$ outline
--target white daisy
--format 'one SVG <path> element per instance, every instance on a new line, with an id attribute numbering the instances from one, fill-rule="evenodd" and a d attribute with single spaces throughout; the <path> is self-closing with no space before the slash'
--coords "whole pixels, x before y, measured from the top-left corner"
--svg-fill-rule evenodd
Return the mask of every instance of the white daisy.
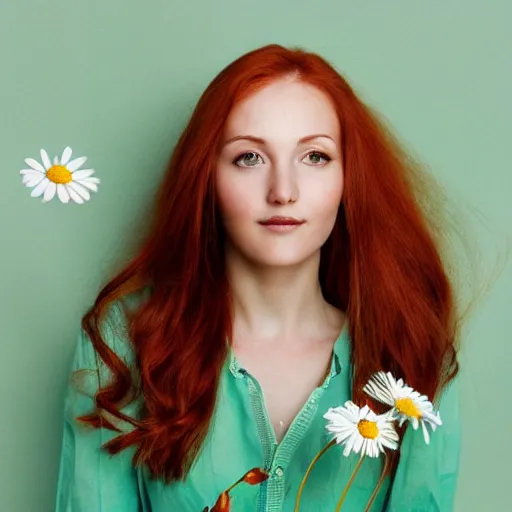
<path id="1" fill-rule="evenodd" d="M 433 405 L 428 399 L 428 397 L 419 393 L 412 388 L 406 385 L 402 379 L 396 380 L 390 372 L 385 373 L 381 371 L 373 375 L 363 389 L 368 395 L 381 402 L 389 405 L 393 407 L 391 412 L 399 421 L 399 427 L 407 420 L 411 422 L 414 429 L 417 430 L 420 423 L 421 424 L 426 444 L 429 444 L 430 438 L 427 428 L 428 424 L 434 432 L 438 426 L 443 425 L 438 411 L 434 411 Z"/>
<path id="2" fill-rule="evenodd" d="M 396 451 L 398 445 L 399 437 L 395 429 L 394 420 L 389 414 L 377 415 L 366 405 L 361 408 L 349 399 L 343 407 L 330 408 L 323 417 L 330 421 L 325 427 L 329 432 L 333 433 L 337 443 L 345 446 L 343 455 L 347 456 L 352 452 L 357 453 L 361 452 L 361 457 L 367 455 L 371 457 L 377 457 L 384 451 L 386 447 Z"/>
<path id="3" fill-rule="evenodd" d="M 71 160 L 72 151 L 71 147 L 66 147 L 60 159 L 56 156 L 52 165 L 47 152 L 43 149 L 40 150 L 42 164 L 32 158 L 26 158 L 25 163 L 31 168 L 20 170 L 23 177 L 22 184 L 32 188 L 31 197 L 38 197 L 43 195 L 43 202 L 48 202 L 56 196 L 64 203 L 68 203 L 70 199 L 77 203 L 81 204 L 90 199 L 89 189 L 97 193 L 97 186 L 101 181 L 97 178 L 92 176 L 94 169 L 88 169 L 78 170 L 86 161 L 87 157 L 81 157 Z"/>

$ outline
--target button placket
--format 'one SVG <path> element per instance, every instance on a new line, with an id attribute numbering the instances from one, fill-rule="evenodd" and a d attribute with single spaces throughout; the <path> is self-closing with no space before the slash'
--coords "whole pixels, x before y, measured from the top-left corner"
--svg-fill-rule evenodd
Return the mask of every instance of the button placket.
<path id="1" fill-rule="evenodd" d="M 263 394 L 258 381 L 245 372 L 246 380 L 248 384 L 249 394 L 255 415 L 259 435 L 264 457 L 264 465 L 270 473 L 270 478 L 262 484 L 262 492 L 260 496 L 260 507 L 267 512 L 274 512 L 281 511 L 285 495 L 285 471 L 294 453 L 315 415 L 328 382 L 314 391 L 301 411 L 297 414 L 288 431 L 281 442 L 277 443 L 264 403 Z M 237 373 L 244 372 L 241 368 Z"/>

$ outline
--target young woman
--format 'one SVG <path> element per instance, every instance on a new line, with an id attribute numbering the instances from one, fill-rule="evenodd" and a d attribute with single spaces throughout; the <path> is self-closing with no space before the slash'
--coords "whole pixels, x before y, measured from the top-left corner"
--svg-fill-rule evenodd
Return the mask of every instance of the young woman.
<path id="1" fill-rule="evenodd" d="M 103 289 L 82 322 L 65 409 L 65 420 L 56 511 L 67 512 L 200 512 L 214 506 L 219 496 L 253 468 L 261 469 L 228 492 L 231 511 L 293 511 L 301 483 L 312 460 L 331 439 L 323 414 L 351 399 L 360 406 L 369 403 L 362 387 L 376 371 L 388 371 L 434 402 L 443 422 L 426 445 L 420 429 L 400 428 L 400 448 L 386 456 L 365 459 L 343 502 L 343 510 L 363 511 L 376 489 L 372 510 L 407 511 L 452 511 L 457 478 L 460 447 L 457 382 L 459 317 L 443 254 L 434 201 L 438 190 L 336 70 L 317 54 L 271 45 L 247 53 L 226 67 L 206 89 L 175 149 L 159 193 L 148 237 L 136 258 Z M 302 489 L 300 511 L 333 512 L 359 456 L 343 456 L 343 448 L 335 444 L 315 465 Z M 229 510 L 226 499 L 215 510 Z M 386 478 L 378 485 L 382 470 Z"/>

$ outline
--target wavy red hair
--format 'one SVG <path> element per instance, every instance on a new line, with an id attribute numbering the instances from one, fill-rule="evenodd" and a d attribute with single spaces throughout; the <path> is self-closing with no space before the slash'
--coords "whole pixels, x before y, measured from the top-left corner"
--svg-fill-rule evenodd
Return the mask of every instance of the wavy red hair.
<path id="1" fill-rule="evenodd" d="M 363 402 L 362 387 L 371 374 L 380 369 L 392 372 L 432 400 L 458 370 L 457 353 L 458 319 L 453 287 L 443 260 L 443 235 L 441 189 L 394 137 L 384 121 L 358 98 L 347 81 L 324 58 L 301 49 L 269 45 L 244 54 L 221 71 L 205 90 L 175 148 L 159 191 L 148 235 L 136 257 L 104 287 L 81 323 L 98 354 L 113 373 L 112 381 L 100 389 L 95 398 L 97 409 L 79 420 L 94 426 L 117 429 L 106 413 L 130 423 L 134 430 L 118 435 L 104 446 L 111 454 L 135 445 L 134 464 L 146 464 L 152 476 L 169 481 L 185 478 L 207 434 L 214 408 L 221 366 L 227 354 L 226 337 L 231 337 L 231 303 L 224 263 L 224 233 L 216 205 L 214 172 L 225 121 L 234 105 L 276 79 L 293 76 L 322 90 L 331 98 L 340 122 L 344 175 L 344 196 L 333 232 L 321 250 L 319 279 L 327 301 L 347 313 L 352 343 L 354 401 Z M 152 293 L 137 308 L 127 310 L 130 342 L 136 355 L 136 378 L 121 358 L 106 346 L 99 327 L 111 304 L 148 286 Z M 121 412 L 121 406 L 138 396 L 145 397 L 140 417 L 133 418 Z"/>

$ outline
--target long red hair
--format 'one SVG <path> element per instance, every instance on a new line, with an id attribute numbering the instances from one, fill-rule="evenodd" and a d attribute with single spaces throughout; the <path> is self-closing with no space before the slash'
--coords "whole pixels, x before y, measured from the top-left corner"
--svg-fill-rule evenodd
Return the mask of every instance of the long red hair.
<path id="1" fill-rule="evenodd" d="M 321 250 L 319 277 L 325 299 L 348 314 L 352 344 L 354 402 L 363 402 L 362 387 L 371 374 L 380 369 L 392 372 L 431 400 L 458 371 L 457 355 L 459 318 L 447 266 L 444 259 L 441 189 L 394 137 L 384 121 L 358 98 L 347 81 L 322 57 L 303 50 L 271 45 L 244 54 L 221 71 L 205 90 L 175 148 L 159 191 L 147 236 L 135 258 L 103 288 L 81 323 L 100 357 L 112 372 L 113 379 L 95 395 L 96 410 L 79 419 L 92 426 L 117 429 L 107 413 L 132 424 L 133 429 L 114 438 L 104 446 L 111 454 L 135 445 L 134 464 L 146 464 L 152 476 L 169 481 L 185 478 L 205 438 L 214 409 L 221 367 L 227 354 L 226 337 L 231 338 L 232 321 L 230 295 L 224 264 L 224 232 L 217 209 L 214 182 L 215 163 L 226 118 L 235 104 L 272 81 L 291 75 L 320 89 L 330 96 L 340 121 L 344 176 L 344 195 L 333 232 Z M 151 291 L 138 307 L 126 311 L 129 339 L 136 357 L 136 375 L 104 342 L 99 327 L 111 304 L 145 288 Z M 120 412 L 123 404 L 143 395 L 143 410 L 137 419 Z"/>

